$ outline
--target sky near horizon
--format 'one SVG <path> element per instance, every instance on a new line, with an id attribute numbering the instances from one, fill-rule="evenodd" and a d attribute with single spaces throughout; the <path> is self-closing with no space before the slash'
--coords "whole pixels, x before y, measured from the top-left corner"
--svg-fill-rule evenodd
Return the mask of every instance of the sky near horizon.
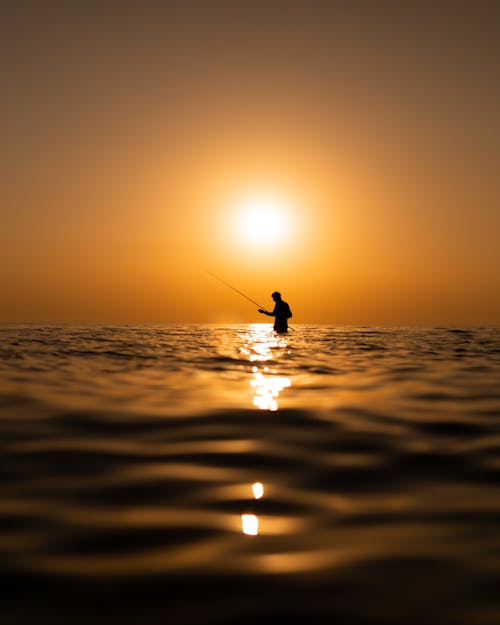
<path id="1" fill-rule="evenodd" d="M 206 273 L 213 272 L 264 306 L 272 307 L 271 292 L 278 289 L 291 305 L 296 322 L 324 323 L 498 325 L 500 321 L 500 3 L 492 1 L 270 1 L 39 1 L 21 0 L 2 7 L 1 44 L 0 321 L 57 322 L 265 322 L 253 305 Z"/>

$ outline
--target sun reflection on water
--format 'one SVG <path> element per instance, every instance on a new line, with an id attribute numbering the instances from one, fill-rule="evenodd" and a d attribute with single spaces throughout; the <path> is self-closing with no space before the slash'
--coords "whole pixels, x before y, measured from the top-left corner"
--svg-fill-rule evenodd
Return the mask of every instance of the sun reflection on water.
<path id="1" fill-rule="evenodd" d="M 253 405 L 262 410 L 277 411 L 279 394 L 286 388 L 291 386 L 291 379 L 278 374 L 277 368 L 283 357 L 290 353 L 286 338 L 271 331 L 266 325 L 257 324 L 252 326 L 249 330 L 241 335 L 242 343 L 240 347 L 240 353 L 245 356 L 252 365 L 251 372 L 250 386 L 254 389 Z M 244 534 L 254 536 L 259 534 L 259 517 L 252 512 L 245 512 L 241 517 L 241 529 Z M 251 487 L 254 500 L 260 500 L 264 495 L 264 485 L 260 482 L 254 482 Z"/>
<path id="2" fill-rule="evenodd" d="M 242 532 L 247 535 L 258 535 L 259 531 L 259 520 L 258 516 L 252 513 L 245 513 L 241 515 L 241 522 Z M 255 482 L 252 486 L 252 492 L 255 499 L 257 500 L 262 498 L 264 494 L 264 485 L 260 482 Z"/>
<path id="3" fill-rule="evenodd" d="M 278 403 L 277 399 L 281 391 L 285 388 L 291 386 L 291 382 L 289 378 L 278 376 L 267 376 L 254 367 L 253 374 L 254 378 L 250 381 L 250 385 L 255 388 L 255 392 L 253 400 L 254 405 L 263 410 L 278 411 Z M 268 371 L 266 366 L 265 371 Z"/>
<path id="4" fill-rule="evenodd" d="M 262 483 L 261 482 L 257 482 L 252 485 L 252 491 L 254 495 L 255 499 L 260 499 L 263 497 L 264 491 L 264 487 Z"/>
<path id="5" fill-rule="evenodd" d="M 242 532 L 247 535 L 258 535 L 258 529 L 259 521 L 257 516 L 253 514 L 242 514 Z"/>
<path id="6" fill-rule="evenodd" d="M 251 363 L 262 363 L 275 361 L 285 354 L 289 352 L 286 338 L 269 331 L 267 327 L 254 325 L 243 337 L 244 343 L 240 348 L 240 352 L 247 357 Z M 278 375 L 276 368 L 270 369 L 267 365 L 259 364 L 254 364 L 252 368 L 252 378 L 249 383 L 255 390 L 252 404 L 262 410 L 278 411 L 278 397 L 283 389 L 291 386 L 290 378 Z"/>

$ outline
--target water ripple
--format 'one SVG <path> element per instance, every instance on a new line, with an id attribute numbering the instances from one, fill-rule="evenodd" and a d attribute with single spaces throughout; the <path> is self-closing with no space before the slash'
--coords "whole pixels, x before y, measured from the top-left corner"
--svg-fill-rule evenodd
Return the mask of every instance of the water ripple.
<path id="1" fill-rule="evenodd" d="M 8 590 L 0 608 L 1 623 L 89 623 L 102 613 L 107 624 L 171 622 L 181 624 L 251 622 L 264 617 L 322 623 L 468 625 L 500 621 L 497 587 L 499 573 L 500 469 L 500 336 L 495 328 L 332 328 L 297 324 L 287 337 L 276 337 L 267 326 L 7 326 L 0 328 L 0 539 L 1 579 Z"/>

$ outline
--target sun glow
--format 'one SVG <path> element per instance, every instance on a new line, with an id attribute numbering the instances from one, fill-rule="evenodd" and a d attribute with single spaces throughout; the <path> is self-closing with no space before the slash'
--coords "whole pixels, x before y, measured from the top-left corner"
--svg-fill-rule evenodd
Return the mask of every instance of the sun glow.
<path id="1" fill-rule="evenodd" d="M 284 201 L 279 198 L 268 196 L 249 198 L 240 203 L 236 221 L 237 230 L 248 243 L 258 246 L 263 246 L 275 244 L 283 240 L 290 230 L 290 221 L 289 208 Z"/>

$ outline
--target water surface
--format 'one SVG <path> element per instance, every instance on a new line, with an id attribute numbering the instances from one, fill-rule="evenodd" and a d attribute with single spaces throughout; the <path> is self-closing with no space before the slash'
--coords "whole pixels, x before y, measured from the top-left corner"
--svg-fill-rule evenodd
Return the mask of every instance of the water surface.
<path id="1" fill-rule="evenodd" d="M 1 624 L 27 623 L 254 623 L 257 617 L 307 623 L 499 624 L 500 620 L 499 580 L 500 564 L 500 333 L 496 328 L 425 328 L 297 326 L 287 335 L 275 335 L 268 324 L 241 326 L 166 325 L 162 326 L 3 326 L 0 330 L 0 554 L 2 587 Z"/>

